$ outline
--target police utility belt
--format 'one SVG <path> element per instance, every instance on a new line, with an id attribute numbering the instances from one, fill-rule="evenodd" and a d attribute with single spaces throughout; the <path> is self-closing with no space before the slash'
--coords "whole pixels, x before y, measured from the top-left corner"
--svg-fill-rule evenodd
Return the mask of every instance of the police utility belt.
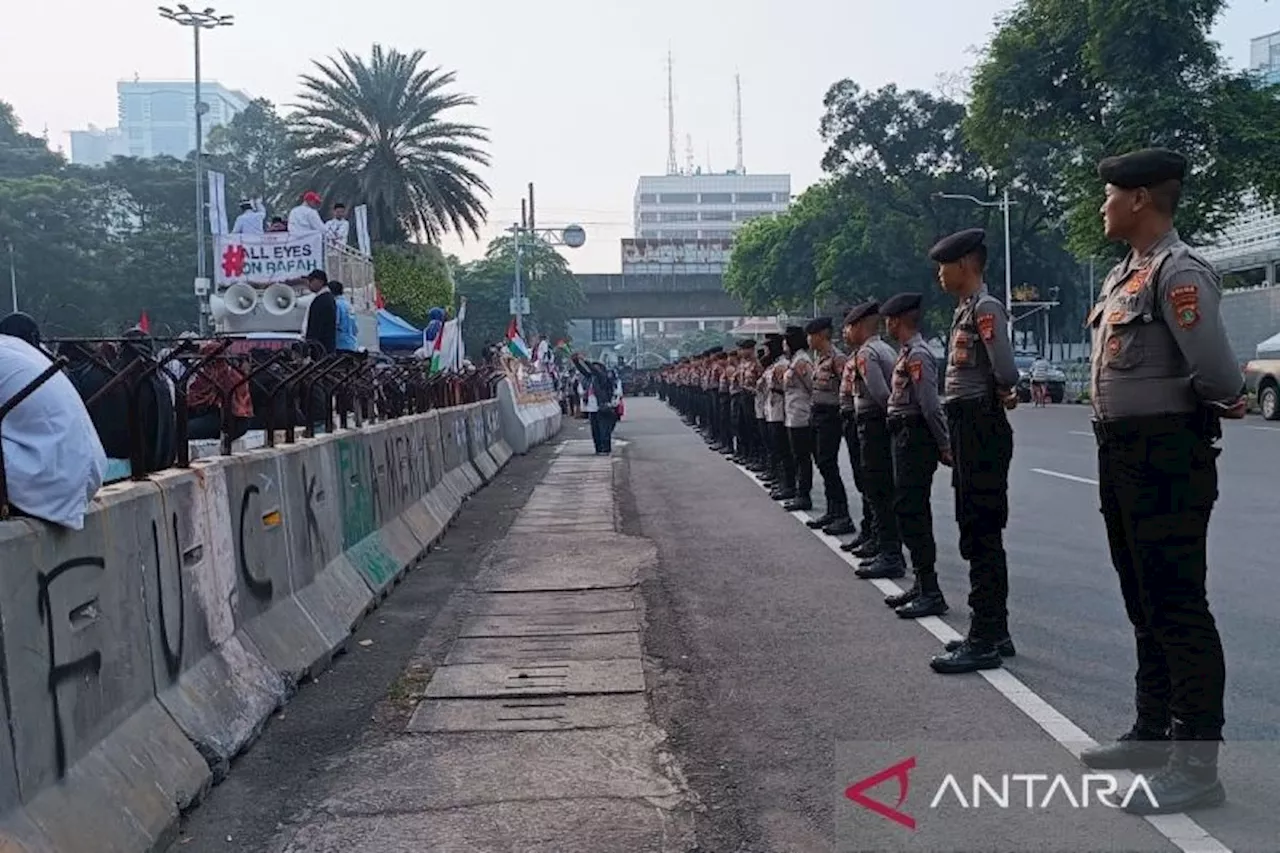
<path id="1" fill-rule="evenodd" d="M 965 397 L 947 401 L 943 404 L 945 412 L 950 416 L 957 416 L 965 414 L 975 414 L 998 413 L 1003 414 L 1004 410 L 1003 406 L 996 398 L 994 391 L 978 396 Z"/>
<path id="2" fill-rule="evenodd" d="M 1203 407 L 1196 412 L 1127 417 L 1107 421 L 1093 420 L 1091 424 L 1096 440 L 1100 445 L 1110 442 L 1121 442 L 1175 433 L 1188 430 L 1208 441 L 1214 441 L 1222 437 L 1220 417 L 1210 409 Z"/>
<path id="3" fill-rule="evenodd" d="M 890 429 L 896 431 L 911 428 L 928 428 L 927 422 L 922 414 L 916 413 L 903 413 L 899 414 L 888 414 L 886 420 Z"/>

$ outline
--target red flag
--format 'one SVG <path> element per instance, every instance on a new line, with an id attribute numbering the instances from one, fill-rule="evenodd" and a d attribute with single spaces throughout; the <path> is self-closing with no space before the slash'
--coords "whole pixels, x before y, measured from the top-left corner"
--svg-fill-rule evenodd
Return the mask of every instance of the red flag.
<path id="1" fill-rule="evenodd" d="M 379 289 L 375 289 L 375 305 L 376 309 L 381 310 L 385 308 L 385 300 Z"/>
<path id="2" fill-rule="evenodd" d="M 513 340 L 520 336 L 516 319 L 514 315 L 510 321 L 506 337 L 509 340 Z"/>
<path id="3" fill-rule="evenodd" d="M 140 319 L 138 323 L 138 328 L 143 332 L 149 334 L 149 319 L 146 311 L 144 310 L 141 315 Z"/>

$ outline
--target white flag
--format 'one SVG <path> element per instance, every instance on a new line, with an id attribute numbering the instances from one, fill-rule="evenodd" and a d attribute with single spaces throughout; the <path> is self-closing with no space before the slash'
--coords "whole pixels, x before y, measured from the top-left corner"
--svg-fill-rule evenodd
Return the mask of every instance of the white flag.
<path id="1" fill-rule="evenodd" d="M 366 257 L 371 257 L 371 248 L 370 237 L 368 227 L 368 212 L 366 204 L 362 204 L 355 207 L 354 211 L 356 224 L 357 236 L 357 242 L 360 253 Z"/>
<path id="2" fill-rule="evenodd" d="M 210 170 L 208 174 L 208 186 L 209 190 L 208 211 L 211 235 L 224 235 L 228 233 L 225 192 L 225 177 L 223 173 Z"/>

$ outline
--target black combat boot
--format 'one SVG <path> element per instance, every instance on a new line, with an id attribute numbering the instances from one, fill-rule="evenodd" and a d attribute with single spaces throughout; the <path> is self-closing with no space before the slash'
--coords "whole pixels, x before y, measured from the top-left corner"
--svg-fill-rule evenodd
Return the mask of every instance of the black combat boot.
<path id="1" fill-rule="evenodd" d="M 896 609 L 897 616 L 904 619 L 916 619 L 931 616 L 941 616 L 950 610 L 938 585 L 936 573 L 931 569 L 924 572 L 917 571 L 920 588 L 920 594 L 911 601 Z"/>
<path id="2" fill-rule="evenodd" d="M 848 542 L 841 545 L 840 550 L 847 553 L 852 552 L 859 548 L 872 538 L 869 532 L 870 528 L 864 523 L 862 529 Z"/>
<path id="3" fill-rule="evenodd" d="M 862 560 L 866 560 L 873 559 L 878 553 L 880 549 L 879 543 L 874 537 L 866 537 L 860 545 L 853 549 L 851 553 L 856 557 Z"/>
<path id="4" fill-rule="evenodd" d="M 887 596 L 884 600 L 886 606 L 896 610 L 896 609 L 913 601 L 921 594 L 919 578 L 917 576 L 911 588 L 906 591 L 899 594 Z"/>
<path id="5" fill-rule="evenodd" d="M 810 519 L 805 522 L 810 529 L 818 529 L 823 528 L 837 519 L 838 517 L 833 508 L 828 508 L 826 512 L 818 518 Z"/>
<path id="6" fill-rule="evenodd" d="M 770 496 L 774 501 L 790 501 L 796 497 L 796 492 L 794 488 L 783 485 L 778 485 L 771 491 Z"/>
<path id="7" fill-rule="evenodd" d="M 1088 768 L 1106 770 L 1131 769 L 1147 769 L 1163 767 L 1169 760 L 1173 750 L 1173 745 L 1168 731 L 1157 727 L 1139 722 L 1128 732 L 1120 736 L 1117 741 L 1084 750 L 1079 758 Z"/>
<path id="8" fill-rule="evenodd" d="M 933 657 L 930 663 L 932 670 L 941 674 L 961 674 L 1002 667 L 1002 658 L 992 642 L 980 639 L 970 638 L 960 642 L 957 648 L 948 650 L 942 654 Z"/>
<path id="9" fill-rule="evenodd" d="M 905 562 L 900 552 L 884 551 L 875 560 L 854 570 L 855 575 L 862 579 L 896 579 L 904 577 L 906 573 L 906 567 Z"/>
<path id="10" fill-rule="evenodd" d="M 1006 634 L 1000 639 L 994 641 L 993 645 L 1001 657 L 1016 657 L 1016 649 L 1012 641 L 1010 636 Z M 966 640 L 954 640 L 947 643 L 945 646 L 947 652 L 957 651 Z"/>
<path id="11" fill-rule="evenodd" d="M 1217 771 L 1217 761 L 1220 742 L 1216 740 L 1185 740 L 1179 738 L 1179 728 L 1175 723 L 1171 755 L 1167 764 L 1146 779 L 1151 798 L 1139 787 L 1124 808 L 1126 812 L 1136 815 L 1153 815 L 1172 814 L 1223 805 L 1227 797 Z"/>
<path id="12" fill-rule="evenodd" d="M 808 511 L 812 509 L 812 503 L 809 494 L 797 492 L 793 498 L 785 503 L 783 508 L 788 512 L 801 511 Z"/>
<path id="13" fill-rule="evenodd" d="M 822 532 L 827 535 L 832 536 L 840 536 L 857 532 L 857 527 L 849 515 L 847 507 L 841 507 L 838 514 L 830 523 L 823 527 Z"/>

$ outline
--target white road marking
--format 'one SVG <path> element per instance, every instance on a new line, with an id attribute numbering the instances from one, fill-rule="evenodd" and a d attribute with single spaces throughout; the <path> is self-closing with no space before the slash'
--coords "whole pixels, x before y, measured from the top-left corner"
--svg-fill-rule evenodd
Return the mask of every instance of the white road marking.
<path id="1" fill-rule="evenodd" d="M 1090 431 L 1071 430 L 1068 434 L 1079 436 L 1083 436 L 1092 438 L 1096 437 L 1094 433 Z"/>
<path id="2" fill-rule="evenodd" d="M 1055 741 L 1077 759 L 1085 749 L 1098 744 L 1089 735 L 1027 686 L 1005 668 L 978 673 L 1005 698 L 1043 729 Z M 1232 853 L 1231 849 L 1210 834 L 1186 814 L 1144 817 L 1157 832 L 1185 853 Z M 938 617 L 913 620 L 944 644 L 963 637 Z M 857 559 L 839 549 L 840 540 L 806 526 L 802 529 L 808 530 L 839 558 L 854 568 L 858 566 Z M 1097 481 L 1060 472 L 1035 468 L 1036 473 L 1097 486 Z M 890 580 L 877 579 L 870 582 L 884 595 L 898 594 L 905 591 Z M 1132 782 L 1132 775 L 1122 771 L 1113 771 L 1119 785 L 1123 786 Z M 764 490 L 764 485 L 745 467 L 730 463 Z M 806 512 L 794 511 L 788 514 L 803 524 L 812 518 Z"/>
<path id="3" fill-rule="evenodd" d="M 1097 480 L 1047 469 L 1035 468 L 1031 468 L 1032 471 L 1043 475 L 1088 485 L 1099 485 Z"/>
<path id="4" fill-rule="evenodd" d="M 1280 432 L 1280 428 L 1276 427 L 1258 426 L 1252 425 L 1248 425 L 1248 428 L 1253 430 L 1260 431 L 1275 431 Z"/>

